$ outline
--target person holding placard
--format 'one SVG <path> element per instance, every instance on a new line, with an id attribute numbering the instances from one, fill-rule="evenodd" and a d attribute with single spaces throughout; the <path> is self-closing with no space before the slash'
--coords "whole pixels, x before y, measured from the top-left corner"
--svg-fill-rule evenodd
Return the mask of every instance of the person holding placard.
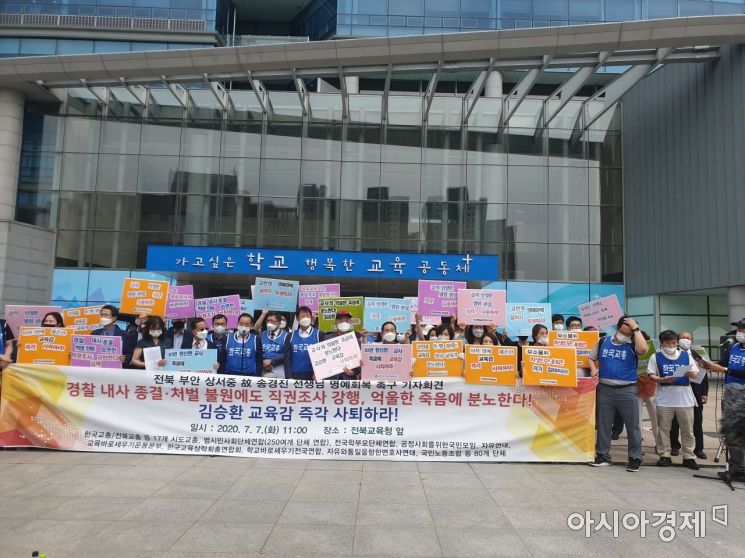
<path id="1" fill-rule="evenodd" d="M 693 410 L 697 403 L 690 386 L 690 380 L 698 375 L 699 370 L 690 354 L 678 348 L 679 337 L 677 333 L 671 330 L 660 332 L 659 339 L 661 347 L 648 361 L 648 375 L 658 384 L 655 399 L 658 425 L 657 438 L 657 445 L 661 455 L 657 465 L 663 467 L 672 466 L 670 432 L 673 418 L 677 419 L 679 425 L 683 452 L 683 466 L 695 470 L 699 469 L 694 453 Z"/>
<path id="2" fill-rule="evenodd" d="M 582 331 L 583 325 L 581 318 L 574 316 L 569 316 L 566 321 L 566 326 L 569 331 Z"/>
<path id="3" fill-rule="evenodd" d="M 253 329 L 253 318 L 248 314 L 244 313 L 239 316 L 237 328 L 228 338 L 226 344 L 225 373 L 229 374 L 261 377 L 262 374 L 263 352 L 261 340 Z"/>
<path id="4" fill-rule="evenodd" d="M 121 360 L 125 368 L 129 367 L 131 363 L 133 348 L 130 337 L 125 330 L 121 329 L 116 323 L 119 316 L 119 311 L 117 307 L 108 304 L 101 307 L 99 314 L 101 327 L 92 331 L 91 335 L 96 336 L 114 336 L 122 338 L 122 351 Z"/>
<path id="5" fill-rule="evenodd" d="M 64 321 L 61 314 L 58 312 L 49 312 L 43 317 L 42 322 L 42 327 L 57 328 L 65 327 L 64 325 Z"/>
<path id="6" fill-rule="evenodd" d="M 286 377 L 298 380 L 313 380 L 313 370 L 310 357 L 308 353 L 308 346 L 320 342 L 322 338 L 321 332 L 312 325 L 313 313 L 310 308 L 303 306 L 296 310 L 296 319 L 298 323 L 298 329 L 293 331 L 286 336 L 284 355 L 284 365 Z"/>
<path id="7" fill-rule="evenodd" d="M 532 339 L 529 346 L 547 346 L 549 343 L 548 328 L 541 324 L 536 324 L 532 329 L 531 335 Z"/>
<path id="8" fill-rule="evenodd" d="M 161 360 L 157 361 L 157 366 L 162 367 L 166 365 L 165 356 L 165 351 L 172 348 L 168 339 L 164 336 L 165 326 L 164 320 L 159 316 L 151 316 L 145 320 L 141 329 L 142 337 L 136 344 L 133 353 L 131 363 L 133 367 L 137 368 L 146 369 L 146 364 L 144 358 L 144 349 L 148 348 L 159 347 L 161 355 Z"/>
<path id="9" fill-rule="evenodd" d="M 322 336 L 323 341 L 346 334 L 353 330 L 352 317 L 351 312 L 345 308 L 341 308 L 337 310 L 335 319 L 336 327 L 336 331 L 327 333 Z M 360 378 L 361 372 L 361 367 L 351 369 L 345 368 L 343 373 L 329 379 L 333 379 L 356 380 Z M 360 336 L 355 332 L 358 344 L 361 344 Z"/>
<path id="10" fill-rule="evenodd" d="M 615 334 L 600 339 L 590 352 L 589 362 L 592 377 L 600 377 L 596 390 L 597 425 L 596 459 L 588 464 L 594 466 L 607 466 L 612 464 L 610 453 L 612 429 L 615 412 L 618 410 L 627 426 L 628 438 L 628 457 L 627 472 L 638 472 L 642 461 L 642 441 L 639 416 L 640 410 L 637 395 L 637 365 L 638 357 L 647 353 L 648 346 L 636 321 L 630 317 L 624 315 L 617 322 Z"/>
<path id="11" fill-rule="evenodd" d="M 182 349 L 204 350 L 211 349 L 217 350 L 217 360 L 212 367 L 218 372 L 224 368 L 224 354 L 219 351 L 214 343 L 208 340 L 209 333 L 206 321 L 200 317 L 196 317 L 191 320 L 191 345 L 188 347 L 182 347 Z"/>
<path id="12" fill-rule="evenodd" d="M 288 335 L 286 331 L 280 328 L 281 316 L 276 312 L 269 312 L 266 316 L 266 328 L 261 334 L 261 339 L 263 351 L 263 359 L 262 366 L 263 374 L 281 378 L 285 378 L 284 363 L 285 342 Z"/>
<path id="13" fill-rule="evenodd" d="M 553 314 L 551 319 L 552 323 L 552 329 L 555 331 L 563 331 L 565 328 L 563 315 L 559 314 Z"/>

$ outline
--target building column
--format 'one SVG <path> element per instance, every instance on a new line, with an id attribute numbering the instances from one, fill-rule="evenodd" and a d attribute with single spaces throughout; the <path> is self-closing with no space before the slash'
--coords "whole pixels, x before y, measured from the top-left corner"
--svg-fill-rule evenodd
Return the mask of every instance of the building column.
<path id="1" fill-rule="evenodd" d="M 24 109 L 25 102 L 23 94 L 17 91 L 5 89 L 0 89 L 0 222 L 9 222 L 15 219 L 16 196 L 19 170 Z"/>
<path id="2" fill-rule="evenodd" d="M 494 97 L 492 98 L 502 97 L 503 93 L 503 89 L 502 78 L 501 73 L 497 71 L 492 71 L 489 75 L 486 81 L 484 91 L 484 95 L 487 97 Z"/>
<path id="3" fill-rule="evenodd" d="M 728 296 L 729 318 L 729 322 L 736 322 L 745 318 L 745 285 L 728 287 Z"/>

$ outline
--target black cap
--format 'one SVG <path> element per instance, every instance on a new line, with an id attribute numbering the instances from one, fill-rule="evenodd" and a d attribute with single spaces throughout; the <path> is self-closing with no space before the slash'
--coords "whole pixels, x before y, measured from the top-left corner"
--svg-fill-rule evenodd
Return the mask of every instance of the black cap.
<path id="1" fill-rule="evenodd" d="M 744 328 L 745 328 L 745 318 L 744 318 L 737 322 L 731 322 L 731 325 L 734 326 L 739 329 Z"/>

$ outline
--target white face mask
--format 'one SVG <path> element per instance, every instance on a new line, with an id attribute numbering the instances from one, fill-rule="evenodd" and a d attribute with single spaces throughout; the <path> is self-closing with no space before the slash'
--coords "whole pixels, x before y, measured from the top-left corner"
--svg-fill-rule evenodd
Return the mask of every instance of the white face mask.
<path id="1" fill-rule="evenodd" d="M 385 332 L 382 337 L 385 342 L 390 343 L 394 342 L 396 340 L 397 336 L 395 332 Z"/>
<path id="2" fill-rule="evenodd" d="M 482 337 L 484 333 L 484 329 L 482 328 L 473 328 L 472 331 L 473 335 L 478 338 Z"/>
<path id="3" fill-rule="evenodd" d="M 676 347 L 662 347 L 663 352 L 668 355 L 673 355 L 676 353 L 677 349 Z"/>
<path id="4" fill-rule="evenodd" d="M 443 334 L 438 336 L 438 340 L 445 341 L 446 341 L 450 340 L 450 336 L 446 334 Z"/>
<path id="5" fill-rule="evenodd" d="M 553 329 L 556 331 L 560 331 L 564 330 L 564 325 L 561 323 L 557 323 L 553 325 Z"/>
<path id="6" fill-rule="evenodd" d="M 161 336 L 162 334 L 162 330 L 149 330 L 149 335 L 154 338 L 157 338 Z"/>
<path id="7" fill-rule="evenodd" d="M 682 350 L 686 351 L 690 349 L 692 344 L 691 340 L 687 339 L 680 339 L 679 341 L 679 345 Z"/>
<path id="8" fill-rule="evenodd" d="M 628 343 L 631 341 L 631 337 L 618 333 L 616 333 L 615 337 L 618 342 L 618 343 L 623 344 Z"/>
<path id="9" fill-rule="evenodd" d="M 337 330 L 343 333 L 345 333 L 351 330 L 352 329 L 352 325 L 350 323 L 346 322 L 341 322 L 337 324 Z"/>
<path id="10" fill-rule="evenodd" d="M 396 336 L 396 338 L 397 342 L 402 343 L 404 342 L 406 338 L 404 333 L 398 333 Z"/>
<path id="11" fill-rule="evenodd" d="M 737 332 L 736 335 L 736 340 L 741 343 L 745 343 L 745 332 Z"/>
<path id="12" fill-rule="evenodd" d="M 247 336 L 250 331 L 251 328 L 247 326 L 240 326 L 240 324 L 237 328 L 238 333 L 243 336 Z"/>
<path id="13" fill-rule="evenodd" d="M 286 329 L 287 325 L 287 322 L 284 320 L 283 319 L 280 323 L 280 328 L 282 329 Z"/>
<path id="14" fill-rule="evenodd" d="M 196 333 L 196 337 L 201 340 L 202 340 L 206 339 L 208 335 L 208 331 L 206 330 L 202 330 Z"/>
<path id="15" fill-rule="evenodd" d="M 105 327 L 113 323 L 114 320 L 111 318 L 105 317 L 101 317 L 100 320 L 100 324 Z"/>
<path id="16" fill-rule="evenodd" d="M 548 337 L 546 336 L 539 336 L 536 341 L 537 341 L 538 344 L 544 345 L 548 345 Z"/>
<path id="17" fill-rule="evenodd" d="M 581 326 L 577 325 L 569 328 L 570 331 L 581 331 Z"/>
<path id="18" fill-rule="evenodd" d="M 219 325 L 215 326 L 214 326 L 213 330 L 215 334 L 221 335 L 225 333 L 225 326 Z"/>
<path id="19" fill-rule="evenodd" d="M 278 325 L 270 322 L 266 325 L 268 331 L 273 332 L 277 329 Z"/>
<path id="20" fill-rule="evenodd" d="M 299 325 L 302 327 L 306 328 L 311 325 L 311 318 L 307 317 L 306 317 L 299 319 Z"/>

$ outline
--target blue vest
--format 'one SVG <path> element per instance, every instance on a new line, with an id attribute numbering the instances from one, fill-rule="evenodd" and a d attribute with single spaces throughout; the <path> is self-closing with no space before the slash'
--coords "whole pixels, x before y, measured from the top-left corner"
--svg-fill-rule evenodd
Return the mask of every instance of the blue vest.
<path id="1" fill-rule="evenodd" d="M 611 334 L 602 339 L 598 350 L 599 372 L 599 378 L 604 379 L 631 382 L 636 382 L 637 378 L 637 370 L 636 370 L 638 358 L 632 343 L 628 343 L 621 345 L 614 345 L 611 340 Z"/>
<path id="2" fill-rule="evenodd" d="M 264 330 L 261 335 L 263 354 L 264 359 L 275 359 L 284 355 L 284 346 L 287 333 L 286 331 L 281 330 L 275 339 L 270 339 L 268 330 Z"/>
<path id="3" fill-rule="evenodd" d="M 254 332 L 250 332 L 244 343 L 242 343 L 236 339 L 236 333 L 231 334 L 227 339 L 226 350 L 227 355 L 225 368 L 227 373 L 245 375 L 259 375 L 256 369 L 256 357 L 257 345 L 256 341 L 257 337 Z"/>
<path id="4" fill-rule="evenodd" d="M 729 370 L 736 371 L 741 374 L 745 374 L 745 350 L 742 343 L 737 343 L 732 346 L 729 352 L 728 367 Z M 745 385 L 745 377 L 735 377 L 728 373 L 725 378 L 725 384 L 733 383 Z"/>
<path id="5" fill-rule="evenodd" d="M 659 350 L 655 355 L 656 362 L 659 375 L 661 378 L 666 377 L 673 376 L 676 370 L 681 367 L 686 366 L 690 364 L 690 359 L 689 354 L 685 351 L 680 351 L 680 354 L 676 360 L 669 359 Z M 686 386 L 690 385 L 689 377 L 683 376 L 670 383 L 662 385 L 675 386 Z"/>
<path id="6" fill-rule="evenodd" d="M 301 337 L 298 330 L 292 331 L 290 339 L 290 348 L 292 352 L 292 372 L 313 372 L 311 361 L 308 352 L 308 346 L 319 343 L 319 331 L 315 328 L 311 328 L 311 334 L 307 337 Z"/>

